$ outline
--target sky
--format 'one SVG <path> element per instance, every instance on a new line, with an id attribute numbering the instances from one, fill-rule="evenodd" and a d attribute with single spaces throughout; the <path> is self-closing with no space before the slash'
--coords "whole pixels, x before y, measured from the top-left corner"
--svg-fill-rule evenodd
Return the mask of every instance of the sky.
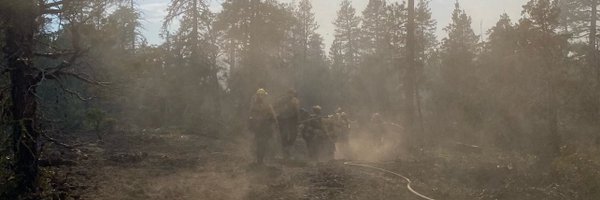
<path id="1" fill-rule="evenodd" d="M 478 34 L 483 33 L 485 38 L 485 34 L 498 20 L 501 14 L 505 12 L 510 16 L 513 21 L 517 21 L 521 15 L 522 7 L 528 0 L 459 0 L 460 5 L 472 18 L 472 24 L 474 31 Z M 136 3 L 142 12 L 143 21 L 142 22 L 144 35 L 151 44 L 160 44 L 163 40 L 159 35 L 168 4 L 170 0 L 137 0 Z M 317 31 L 324 37 L 326 49 L 333 40 L 333 33 L 334 27 L 332 23 L 335 19 L 337 11 L 342 0 L 311 0 L 316 19 L 320 27 Z M 444 38 L 447 34 L 442 29 L 451 22 L 450 16 L 454 8 L 455 0 L 431 0 L 430 6 L 433 14 L 433 18 L 437 21 L 437 31 L 438 39 Z M 359 15 L 366 6 L 369 0 L 352 0 L 353 5 Z M 208 0 L 213 10 L 219 11 L 222 0 Z M 295 0 L 279 0 L 282 2 L 290 2 Z M 402 0 L 388 0 L 388 2 L 397 2 Z"/>

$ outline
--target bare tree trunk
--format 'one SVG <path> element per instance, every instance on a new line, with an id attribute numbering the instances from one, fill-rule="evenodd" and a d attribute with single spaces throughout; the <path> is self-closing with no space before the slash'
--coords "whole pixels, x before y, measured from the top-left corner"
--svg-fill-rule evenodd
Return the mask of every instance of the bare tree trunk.
<path id="1" fill-rule="evenodd" d="M 10 108 L 11 113 L 12 133 L 12 147 L 15 158 L 14 169 L 17 187 L 14 193 L 17 196 L 23 197 L 31 194 L 37 191 L 39 173 L 38 168 L 38 163 L 39 151 L 38 142 L 40 135 L 36 121 L 37 115 L 36 87 L 38 82 L 32 60 L 33 55 L 35 31 L 39 28 L 36 22 L 36 15 L 34 1 L 23 1 L 14 9 L 7 21 L 10 28 L 5 29 L 5 59 L 10 69 L 10 79 L 11 91 L 10 96 L 12 104 Z"/>
<path id="2" fill-rule="evenodd" d="M 213 116 L 220 120 L 221 119 L 221 115 L 222 107 L 221 108 L 222 100 L 222 96 L 218 73 L 219 72 L 217 64 L 217 59 L 218 55 L 216 54 L 212 56 L 211 55 L 210 66 L 210 72 L 209 76 L 210 76 L 211 83 L 208 83 L 211 85 L 210 88 L 212 91 L 211 93 L 213 102 L 211 103 L 214 105 L 213 112 Z"/>
<path id="3" fill-rule="evenodd" d="M 598 0 L 590 1 L 591 12 L 589 32 L 589 43 L 588 61 L 589 69 L 594 71 L 595 77 L 592 78 L 594 83 L 592 96 L 594 102 L 595 100 L 594 106 L 594 110 L 592 114 L 592 118 L 600 120 L 600 65 L 598 65 L 597 50 L 597 37 L 596 39 L 597 33 L 597 22 L 598 18 L 597 14 Z M 599 125 L 598 127 L 600 130 L 600 123 L 595 123 Z M 600 138 L 600 135 L 595 137 Z"/>
<path id="4" fill-rule="evenodd" d="M 229 62 L 230 66 L 229 69 L 231 75 L 236 68 L 236 57 L 237 57 L 236 53 L 237 43 L 233 40 L 235 39 L 230 39 L 229 44 L 230 42 L 229 55 Z"/>
<path id="5" fill-rule="evenodd" d="M 555 80 L 550 80 L 549 96 L 548 109 L 548 119 L 550 132 L 549 143 L 549 148 L 550 158 L 554 158 L 560 154 L 561 137 L 559 131 L 559 118 L 558 105 L 557 98 L 553 83 L 555 83 Z"/>
<path id="6" fill-rule="evenodd" d="M 133 27 L 131 39 L 132 39 L 131 49 L 133 53 L 135 53 L 136 47 L 136 32 L 135 27 Z M 131 12 L 135 12 L 135 8 L 134 4 L 135 0 L 130 0 L 130 6 Z"/>
<path id="7" fill-rule="evenodd" d="M 419 131 L 422 135 L 425 133 L 424 117 L 422 111 L 422 99 L 420 93 L 420 89 L 424 74 L 425 60 L 418 60 L 418 69 L 416 69 L 415 90 L 415 101 L 416 105 L 417 115 L 419 126 Z M 420 39 L 420 43 L 418 48 L 418 57 L 423 58 L 425 57 L 425 45 L 426 37 L 424 32 L 423 27 L 419 27 L 418 32 Z M 421 24 L 414 26 L 417 27 Z"/>
<path id="8" fill-rule="evenodd" d="M 592 0 L 594 1 L 591 1 L 591 9 L 590 28 L 589 26 L 590 32 L 589 37 L 590 59 L 589 63 L 592 68 L 596 70 L 596 74 L 599 81 L 600 79 L 600 74 L 598 74 L 598 67 L 596 66 L 597 62 L 596 57 L 596 40 L 597 30 L 596 32 L 597 26 L 597 11 L 598 3 L 596 0 Z"/>
<path id="9" fill-rule="evenodd" d="M 193 63 L 194 65 L 198 64 L 197 60 L 198 60 L 199 40 L 199 26 L 198 28 L 199 19 L 198 14 L 199 16 L 198 9 L 198 0 L 192 0 L 193 18 L 192 33 L 191 31 L 192 39 L 192 45 L 191 58 L 194 62 Z"/>
<path id="10" fill-rule="evenodd" d="M 419 126 L 419 133 L 423 134 L 424 132 L 425 134 L 424 125 L 424 121 L 422 111 L 422 101 L 419 90 L 419 81 L 416 81 L 415 86 L 415 90 L 414 88 L 415 94 L 415 99 L 417 115 Z M 420 71 L 419 75 L 422 74 Z M 421 65 L 420 67 L 422 68 L 423 66 Z"/>
<path id="11" fill-rule="evenodd" d="M 408 0 L 408 13 L 407 36 L 407 54 L 408 66 L 407 71 L 405 77 L 405 96 L 406 126 L 410 133 L 414 133 L 415 128 L 414 122 L 415 110 L 414 106 L 415 94 L 415 49 L 416 45 L 415 36 L 415 9 L 414 0 Z"/>
<path id="12" fill-rule="evenodd" d="M 589 59 L 588 63 L 591 70 L 595 70 L 595 90 L 594 94 L 596 102 L 596 110 L 594 117 L 599 119 L 600 115 L 600 66 L 597 61 L 597 48 L 596 44 L 597 26 L 597 10 L 598 4 L 597 0 L 591 0 L 591 11 L 589 40 Z"/>

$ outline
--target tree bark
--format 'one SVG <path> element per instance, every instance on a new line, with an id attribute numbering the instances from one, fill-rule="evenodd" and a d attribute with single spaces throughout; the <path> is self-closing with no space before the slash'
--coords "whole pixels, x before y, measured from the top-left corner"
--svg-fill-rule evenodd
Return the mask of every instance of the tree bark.
<path id="1" fill-rule="evenodd" d="M 598 3 L 596 0 L 592 0 L 594 1 L 591 1 L 591 9 L 590 28 L 589 26 L 590 31 L 589 38 L 590 58 L 590 63 L 593 67 L 596 61 L 596 55 L 595 51 L 596 49 L 597 21 L 597 11 Z"/>
<path id="2" fill-rule="evenodd" d="M 192 45 L 191 58 L 194 62 L 193 65 L 197 65 L 198 64 L 197 59 L 198 61 L 198 53 L 197 53 L 200 47 L 199 46 L 199 25 L 198 27 L 199 21 L 199 16 L 197 15 L 201 14 L 198 11 L 198 0 L 192 0 L 192 4 L 193 16 L 192 15 L 193 21 L 192 30 L 191 35 L 192 33 Z"/>
<path id="3" fill-rule="evenodd" d="M 415 9 L 414 0 L 408 0 L 408 12 L 407 35 L 407 61 L 408 65 L 407 70 L 405 76 L 405 96 L 406 126 L 409 132 L 414 132 L 414 122 L 415 110 L 414 106 L 415 96 L 415 51 L 416 44 L 415 37 Z"/>
<path id="4" fill-rule="evenodd" d="M 596 118 L 600 117 L 600 66 L 597 61 L 597 48 L 596 44 L 597 26 L 597 10 L 598 4 L 597 0 L 591 0 L 591 11 L 589 40 L 589 60 L 588 62 L 590 69 L 595 71 L 595 86 L 596 86 L 594 94 L 597 105 L 596 106 L 596 112 L 594 116 Z"/>
<path id="5" fill-rule="evenodd" d="M 555 86 L 556 88 L 556 83 L 555 79 L 551 79 L 549 85 L 549 92 L 548 96 L 549 100 L 548 105 L 548 111 L 549 133 L 550 134 L 549 141 L 549 151 L 550 156 L 548 158 L 552 159 L 560 155 L 560 148 L 562 140 L 561 136 L 559 132 L 559 121 L 558 100 L 556 95 Z M 555 76 L 551 78 L 556 78 Z"/>
<path id="6" fill-rule="evenodd" d="M 131 39 L 132 39 L 131 44 L 131 49 L 133 53 L 135 53 L 136 47 L 136 39 L 137 37 L 135 27 L 133 27 Z M 130 8 L 132 12 L 135 12 L 135 6 L 134 4 L 135 0 L 130 0 Z"/>
<path id="7" fill-rule="evenodd" d="M 4 50 L 5 56 L 10 72 L 10 79 L 11 91 L 10 96 L 12 104 L 10 108 L 11 113 L 12 133 L 11 137 L 12 141 L 12 148 L 14 156 L 14 170 L 16 178 L 16 183 L 17 187 L 14 192 L 15 197 L 24 197 L 37 191 L 39 174 L 38 167 L 39 148 L 38 141 L 40 136 L 36 119 L 38 106 L 36 99 L 36 91 L 38 80 L 36 72 L 32 62 L 34 46 L 35 43 L 34 38 L 39 27 L 36 21 L 37 16 L 36 7 L 33 1 L 23 1 L 18 4 L 12 5 L 11 12 L 8 19 L 6 19 L 9 28 L 5 29 L 5 46 Z"/>

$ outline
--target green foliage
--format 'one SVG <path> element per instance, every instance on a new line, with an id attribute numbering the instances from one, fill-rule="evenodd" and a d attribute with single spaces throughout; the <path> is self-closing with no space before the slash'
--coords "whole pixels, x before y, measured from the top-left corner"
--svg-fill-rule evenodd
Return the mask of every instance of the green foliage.
<path id="1" fill-rule="evenodd" d="M 250 98 L 257 88 L 268 86 L 269 91 L 284 91 L 294 85 L 295 76 L 293 67 L 298 66 L 293 53 L 302 51 L 298 50 L 291 51 L 290 46 L 298 46 L 300 41 L 291 40 L 291 32 L 296 22 L 292 8 L 284 4 L 274 1 L 229 0 L 222 3 L 223 9 L 218 15 L 214 27 L 225 37 L 221 38 L 227 45 L 223 47 L 229 62 L 226 66 L 229 70 L 227 74 L 227 87 L 233 104 L 247 107 Z M 234 110 L 235 115 L 242 116 L 239 110 Z"/>
<path id="2" fill-rule="evenodd" d="M 107 23 L 103 24 L 102 30 L 105 34 L 104 39 L 110 38 L 117 48 L 125 50 L 134 51 L 136 47 L 137 40 L 144 40 L 139 29 L 141 28 L 141 22 L 140 24 L 141 17 L 140 13 L 133 8 L 124 6 L 119 6 L 116 10 L 109 15 L 106 19 Z"/>

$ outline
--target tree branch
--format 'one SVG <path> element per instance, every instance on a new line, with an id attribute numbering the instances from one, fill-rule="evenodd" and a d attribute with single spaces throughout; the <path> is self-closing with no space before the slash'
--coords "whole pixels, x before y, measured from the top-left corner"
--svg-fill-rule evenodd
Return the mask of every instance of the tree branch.
<path id="1" fill-rule="evenodd" d="M 46 9 L 59 6 L 64 5 L 65 1 L 69 1 L 67 0 L 60 0 L 62 1 L 57 1 L 49 3 L 46 3 L 44 6 Z"/>
<path id="2" fill-rule="evenodd" d="M 75 73 L 73 72 L 59 71 L 57 71 L 51 75 L 48 75 L 48 79 L 59 79 L 62 77 L 71 77 L 79 80 L 89 84 L 101 86 L 105 86 L 109 84 L 108 82 L 101 82 L 91 79 L 88 75 Z"/>
<path id="3" fill-rule="evenodd" d="M 85 98 L 79 93 L 75 91 L 69 89 L 65 87 L 65 85 L 59 80 L 57 80 L 58 83 L 62 90 L 76 97 L 80 100 L 86 102 L 84 101 L 89 101 L 93 99 L 95 98 L 93 97 Z"/>
<path id="4" fill-rule="evenodd" d="M 83 146 L 89 144 L 93 143 L 92 142 L 76 144 L 71 144 L 71 145 L 61 142 L 58 140 L 49 136 L 47 133 L 47 131 L 39 130 L 38 131 L 41 136 L 50 142 L 62 147 L 73 150 L 78 150 L 77 147 Z M 52 123 L 50 123 L 50 127 L 51 126 L 49 130 L 54 131 L 58 133 L 61 131 L 52 126 Z"/>
<path id="5" fill-rule="evenodd" d="M 53 59 L 58 59 L 58 58 L 63 56 L 77 54 L 77 52 L 59 52 L 55 53 L 34 53 L 35 56 L 43 57 Z"/>
<path id="6" fill-rule="evenodd" d="M 49 136 L 44 132 L 42 130 L 41 134 L 43 138 L 44 137 L 47 140 L 59 146 L 69 149 L 78 149 L 76 148 L 92 143 L 88 143 L 74 144 L 70 145 L 65 143 L 63 143 Z"/>
<path id="7" fill-rule="evenodd" d="M 43 14 L 47 14 L 56 15 L 64 12 L 64 10 L 62 9 L 45 9 L 43 12 Z"/>

